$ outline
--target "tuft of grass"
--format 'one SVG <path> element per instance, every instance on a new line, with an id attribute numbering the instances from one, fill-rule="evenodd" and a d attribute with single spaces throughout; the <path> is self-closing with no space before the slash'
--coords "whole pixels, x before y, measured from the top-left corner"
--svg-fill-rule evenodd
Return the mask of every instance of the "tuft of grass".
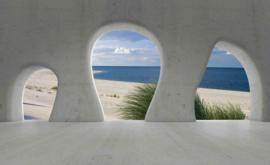
<path id="1" fill-rule="evenodd" d="M 28 85 L 27 84 L 25 88 L 32 90 L 33 88 L 33 86 Z"/>
<path id="2" fill-rule="evenodd" d="M 198 120 L 244 120 L 246 117 L 247 119 L 246 115 L 241 109 L 240 105 L 236 104 L 235 105 L 229 102 L 228 103 L 227 105 L 223 104 L 219 104 L 215 103 L 210 105 L 205 103 L 206 102 L 202 99 L 200 97 L 198 94 L 196 94 L 195 99 L 194 105 L 196 118 Z"/>
<path id="3" fill-rule="evenodd" d="M 209 108 L 208 112 L 208 116 L 212 118 L 208 119 L 211 120 L 209 119 L 215 120 L 242 120 L 246 118 L 246 114 L 241 110 L 240 105 L 237 104 L 235 105 L 229 102 L 228 103 L 227 105 L 221 104 L 216 104 L 216 103 L 209 106 L 207 107 Z"/>
<path id="4" fill-rule="evenodd" d="M 111 95 L 106 94 L 106 97 L 116 98 L 120 98 L 121 97 L 115 94 Z M 102 95 L 103 97 L 103 94 Z"/>
<path id="5" fill-rule="evenodd" d="M 206 102 L 202 99 L 200 98 L 199 94 L 196 93 L 195 98 L 194 104 L 195 114 L 196 119 L 199 120 L 208 119 L 208 106 Z"/>
<path id="6" fill-rule="evenodd" d="M 157 86 L 157 82 L 152 83 L 154 84 L 149 84 L 143 83 L 143 84 L 139 86 L 135 86 L 135 89 L 129 95 L 125 96 L 123 102 L 125 103 L 124 104 L 119 111 L 121 118 L 125 120 L 144 120 L 149 106 L 151 102 Z"/>
<path id="7" fill-rule="evenodd" d="M 154 94 L 157 87 L 157 82 L 156 82 L 152 84 L 148 84 L 144 83 L 143 84 L 139 86 L 135 86 L 135 90 L 130 93 L 130 95 L 125 96 L 123 100 L 124 104 L 118 111 L 121 118 L 125 120 L 144 120 L 149 106 L 152 100 Z M 246 118 L 245 114 L 241 109 L 239 105 L 235 105 L 228 102 L 228 105 L 218 104 L 214 104 L 210 105 L 205 102 L 198 94 L 196 94 L 194 102 L 195 115 L 197 120 L 242 120 Z"/>
<path id="8" fill-rule="evenodd" d="M 34 88 L 38 91 L 42 92 L 42 87 L 34 86 L 32 87 Z"/>
<path id="9" fill-rule="evenodd" d="M 58 87 L 56 86 L 55 86 L 51 88 L 51 90 L 56 91 L 57 91 Z"/>

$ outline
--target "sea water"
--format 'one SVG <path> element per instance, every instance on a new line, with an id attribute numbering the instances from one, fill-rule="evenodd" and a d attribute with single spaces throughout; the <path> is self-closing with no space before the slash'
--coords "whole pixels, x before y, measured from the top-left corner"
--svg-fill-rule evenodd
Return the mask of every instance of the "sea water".
<path id="1" fill-rule="evenodd" d="M 207 68 L 201 81 L 199 87 L 202 88 L 220 89 L 225 90 L 243 91 L 250 92 L 248 80 L 245 70 L 242 68 Z M 93 66 L 93 70 L 101 71 L 94 74 L 94 79 L 111 80 L 116 81 L 137 82 L 144 82 L 148 83 L 149 82 L 158 81 L 160 73 L 160 67 L 152 67 L 130 66 Z"/>

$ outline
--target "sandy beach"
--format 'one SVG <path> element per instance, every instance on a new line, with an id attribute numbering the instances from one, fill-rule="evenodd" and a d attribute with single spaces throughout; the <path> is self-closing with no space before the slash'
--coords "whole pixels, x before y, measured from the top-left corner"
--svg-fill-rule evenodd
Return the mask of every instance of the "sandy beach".
<path id="1" fill-rule="evenodd" d="M 25 88 L 24 95 L 24 106 L 23 106 L 26 119 L 35 119 L 48 120 L 50 116 L 53 106 L 55 98 L 57 92 L 50 89 L 57 85 L 57 79 L 53 72 L 46 69 L 35 72 L 28 80 Z M 133 90 L 135 85 L 141 85 L 138 83 L 123 82 L 117 81 L 99 80 L 95 80 L 96 87 L 102 104 L 105 116 L 105 120 L 119 120 L 119 115 L 118 117 L 117 111 L 122 104 L 123 97 Z M 211 103 L 216 103 L 227 104 L 228 101 L 234 104 L 239 104 L 245 113 L 249 114 L 250 100 L 250 92 L 243 92 L 222 90 L 208 89 L 202 88 L 198 88 L 197 92 L 206 102 Z M 120 97 L 118 98 L 109 96 L 115 94 Z"/>

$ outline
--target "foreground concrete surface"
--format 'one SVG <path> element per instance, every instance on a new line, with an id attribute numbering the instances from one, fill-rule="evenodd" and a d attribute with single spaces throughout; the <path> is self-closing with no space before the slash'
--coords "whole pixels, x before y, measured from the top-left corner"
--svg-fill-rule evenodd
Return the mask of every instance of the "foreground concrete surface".
<path id="1" fill-rule="evenodd" d="M 208 121 L 186 122 L 158 122 L 132 121 L 110 121 L 90 123 L 80 122 L 69 123 L 37 121 L 28 121 L 20 122 L 0 123 L 0 159 L 1 165 L 40 165 L 57 164 L 55 165 L 67 164 L 130 165 L 177 165 L 181 164 L 186 165 L 194 164 L 207 165 L 256 165 L 265 165 L 270 164 L 270 123 L 250 121 Z"/>
<path id="2" fill-rule="evenodd" d="M 270 121 L 270 64 L 269 48 L 270 44 L 270 0 L 264 0 L 143 0 L 49 0 L 43 1 L 23 0 L 1 0 L 0 17 L 0 121 L 23 121 L 22 98 L 25 84 L 30 75 L 40 69 L 47 68 L 52 70 L 57 76 L 59 83 L 59 87 L 50 121 L 61 122 L 104 121 L 104 113 L 95 87 L 91 67 L 91 58 L 92 50 L 98 38 L 110 31 L 117 30 L 130 30 L 143 34 L 154 42 L 161 57 L 161 72 L 158 87 L 148 111 L 146 121 L 182 122 L 189 121 L 195 121 L 194 108 L 194 101 L 195 93 L 203 75 L 214 46 L 224 49 L 234 55 L 241 63 L 245 69 L 249 80 L 251 95 L 251 104 L 250 119 L 258 121 Z"/>

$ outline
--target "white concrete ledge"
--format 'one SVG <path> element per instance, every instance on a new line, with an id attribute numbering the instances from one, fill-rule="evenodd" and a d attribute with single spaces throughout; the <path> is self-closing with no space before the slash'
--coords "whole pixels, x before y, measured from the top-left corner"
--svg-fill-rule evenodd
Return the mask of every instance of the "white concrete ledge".
<path id="1" fill-rule="evenodd" d="M 241 164 L 248 165 L 253 165 L 258 164 L 265 165 L 270 163 L 270 123 L 249 121 L 208 121 L 186 122 L 166 122 L 122 121 L 111 121 L 87 123 L 83 122 L 77 123 L 69 123 L 37 121 L 20 122 L 0 123 L 0 165 L 25 165 L 72 164 L 125 165 L 139 165 L 143 164 L 148 165 L 177 165 L 181 164 L 186 165 L 224 165 L 237 165 Z"/>

